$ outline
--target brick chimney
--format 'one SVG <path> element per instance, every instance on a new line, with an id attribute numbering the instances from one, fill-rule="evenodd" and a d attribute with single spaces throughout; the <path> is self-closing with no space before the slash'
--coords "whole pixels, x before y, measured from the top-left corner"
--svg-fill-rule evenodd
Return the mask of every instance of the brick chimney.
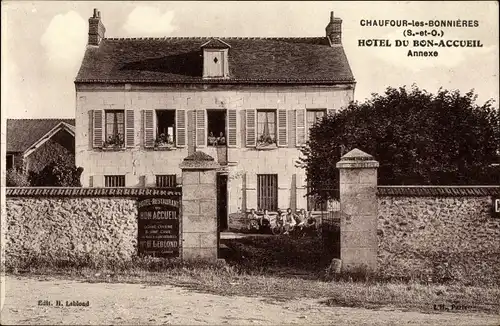
<path id="1" fill-rule="evenodd" d="M 105 33 L 106 29 L 101 21 L 100 12 L 95 8 L 94 7 L 93 16 L 89 18 L 89 26 L 88 41 L 88 45 L 91 45 L 98 46 L 101 40 L 105 37 Z"/>
<path id="2" fill-rule="evenodd" d="M 342 31 L 341 24 L 342 26 L 342 21 L 339 17 L 334 17 L 334 13 L 332 10 L 330 13 L 330 21 L 325 30 L 326 30 L 326 35 L 328 38 L 332 47 L 336 46 L 340 46 L 342 45 L 341 38 Z"/>

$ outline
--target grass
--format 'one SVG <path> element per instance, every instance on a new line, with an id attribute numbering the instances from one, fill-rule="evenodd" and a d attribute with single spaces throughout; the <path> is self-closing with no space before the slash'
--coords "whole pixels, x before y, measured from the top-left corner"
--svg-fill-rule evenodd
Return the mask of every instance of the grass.
<path id="1" fill-rule="evenodd" d="M 390 307 L 423 311 L 431 313 L 436 311 L 434 305 L 440 310 L 457 306 L 468 312 L 500 313 L 500 287 L 467 286 L 459 283 L 451 284 L 423 284 L 416 281 L 402 281 L 382 279 L 376 275 L 360 271 L 338 275 L 334 278 L 325 276 L 325 270 L 329 263 L 333 254 L 325 255 L 332 250 L 323 250 L 322 243 L 317 239 L 309 239 L 295 240 L 284 237 L 271 237 L 269 238 L 248 238 L 232 240 L 226 243 L 230 250 L 226 263 L 220 262 L 214 264 L 206 262 L 184 263 L 178 260 L 164 260 L 149 258 L 137 258 L 129 262 L 117 264 L 93 260 L 91 256 L 79 264 L 38 260 L 32 258 L 28 265 L 20 266 L 16 269 L 10 268 L 9 273 L 17 275 L 21 273 L 32 277 L 47 278 L 47 276 L 89 282 L 132 283 L 155 285 L 163 285 L 168 284 L 185 287 L 193 290 L 227 296 L 236 295 L 240 296 L 259 297 L 274 301 L 284 301 L 304 298 L 317 299 L 323 304 L 331 306 L 343 306 L 373 308 Z"/>

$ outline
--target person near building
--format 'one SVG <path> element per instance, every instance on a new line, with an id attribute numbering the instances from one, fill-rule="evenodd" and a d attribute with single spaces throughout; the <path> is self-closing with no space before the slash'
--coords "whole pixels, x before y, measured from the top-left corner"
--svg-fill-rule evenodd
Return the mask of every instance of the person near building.
<path id="1" fill-rule="evenodd" d="M 289 232 L 293 230 L 293 229 L 296 224 L 295 217 L 293 213 L 291 208 L 288 208 L 284 220 L 284 225 L 285 233 L 283 234 L 289 234 Z"/>
<path id="2" fill-rule="evenodd" d="M 248 230 L 251 232 L 260 230 L 259 229 L 259 217 L 256 213 L 255 209 L 251 209 L 249 214 L 248 217 Z"/>
<path id="3" fill-rule="evenodd" d="M 223 132 L 220 132 L 220 134 L 218 138 L 217 139 L 217 144 L 220 145 L 224 145 L 226 144 L 226 140 Z"/>
<path id="4" fill-rule="evenodd" d="M 213 134 L 213 132 L 210 132 L 208 139 L 208 142 L 210 146 L 216 146 L 217 144 L 217 139 Z"/>

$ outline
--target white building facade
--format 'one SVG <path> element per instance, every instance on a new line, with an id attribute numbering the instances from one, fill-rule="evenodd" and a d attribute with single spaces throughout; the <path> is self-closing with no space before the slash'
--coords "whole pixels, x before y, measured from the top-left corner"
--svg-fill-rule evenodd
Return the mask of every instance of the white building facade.
<path id="1" fill-rule="evenodd" d="M 105 30 L 97 10 L 89 20 L 89 42 L 76 82 L 76 110 L 75 131 L 76 165 L 83 167 L 82 184 L 86 187 L 166 187 L 181 184 L 181 172 L 179 165 L 184 158 L 196 151 L 203 151 L 220 163 L 218 189 L 226 208 L 225 215 L 251 209 L 308 208 L 305 171 L 296 165 L 301 154 L 300 149 L 306 143 L 309 128 L 324 115 L 347 106 L 353 100 L 355 83 L 341 44 L 341 20 L 331 15 L 325 37 L 309 38 L 171 38 L 121 39 L 105 38 Z"/>

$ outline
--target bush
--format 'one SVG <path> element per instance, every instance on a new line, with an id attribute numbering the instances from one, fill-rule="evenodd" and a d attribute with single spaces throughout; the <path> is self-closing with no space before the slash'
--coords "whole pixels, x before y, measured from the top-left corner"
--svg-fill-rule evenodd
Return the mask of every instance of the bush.
<path id="1" fill-rule="evenodd" d="M 250 271 L 263 271 L 268 269 L 284 267 L 304 270 L 319 271 L 329 264 L 335 253 L 335 248 L 325 245 L 322 238 L 306 238 L 296 239 L 286 236 L 277 236 L 273 237 L 251 237 L 227 241 L 226 245 L 231 249 L 231 253 L 227 260 L 229 262 Z"/>
<path id="2" fill-rule="evenodd" d="M 61 156 L 58 156 L 55 160 L 46 166 L 40 172 L 36 173 L 30 171 L 29 179 L 32 186 L 73 187 L 81 187 L 80 178 L 84 168 L 78 167 L 68 162 L 68 160 Z"/>
<path id="3" fill-rule="evenodd" d="M 27 175 L 14 169 L 11 169 L 7 171 L 6 176 L 6 186 L 9 187 L 26 187 L 30 186 Z"/>

